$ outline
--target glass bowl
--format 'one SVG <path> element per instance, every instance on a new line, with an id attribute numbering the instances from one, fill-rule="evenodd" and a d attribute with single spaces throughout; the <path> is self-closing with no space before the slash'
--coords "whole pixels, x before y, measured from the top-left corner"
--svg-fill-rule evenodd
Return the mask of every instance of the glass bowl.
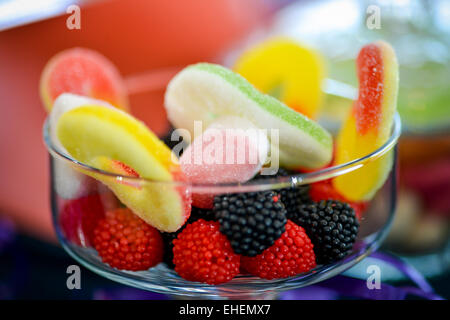
<path id="1" fill-rule="evenodd" d="M 114 174 L 90 167 L 73 159 L 62 152 L 50 139 L 48 119 L 44 126 L 44 140 L 50 155 L 51 193 L 52 217 L 57 236 L 64 249 L 83 266 L 100 275 L 123 284 L 151 291 L 187 298 L 232 298 L 239 299 L 272 297 L 278 292 L 306 286 L 328 279 L 341 273 L 356 264 L 378 247 L 386 236 L 394 216 L 397 188 L 397 143 L 401 130 L 400 117 L 396 115 L 392 133 L 389 139 L 382 147 L 363 157 L 344 164 L 307 173 L 301 173 L 291 176 L 252 181 L 242 184 L 206 185 L 197 185 L 180 182 L 163 182 Z M 95 195 L 105 211 L 120 206 L 118 199 L 100 182 L 80 172 L 94 173 L 117 183 L 127 183 L 137 185 L 150 185 L 161 190 L 180 186 L 189 189 L 193 192 L 200 192 L 205 189 L 215 193 L 237 193 L 267 190 L 277 190 L 283 188 L 304 185 L 326 180 L 358 170 L 368 164 L 379 159 L 388 153 L 393 153 L 393 164 L 387 180 L 377 192 L 360 222 L 360 229 L 351 253 L 342 260 L 326 265 L 319 265 L 308 272 L 284 279 L 266 280 L 246 275 L 239 275 L 228 283 L 216 286 L 184 280 L 162 263 L 146 271 L 133 272 L 114 269 L 102 262 L 95 249 L 89 246 L 87 239 L 80 231 L 80 218 L 74 215 L 68 223 L 64 215 L 64 207 L 68 202 L 86 195 Z M 68 224 L 72 227 L 67 229 Z"/>

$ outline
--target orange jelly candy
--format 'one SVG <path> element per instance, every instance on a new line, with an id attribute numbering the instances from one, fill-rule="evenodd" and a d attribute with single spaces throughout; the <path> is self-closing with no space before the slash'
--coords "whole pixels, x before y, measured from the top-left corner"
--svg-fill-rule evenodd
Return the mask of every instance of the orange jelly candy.
<path id="1" fill-rule="evenodd" d="M 359 96 L 340 131 L 337 139 L 335 164 L 342 164 L 365 156 L 379 148 L 388 140 L 392 129 L 394 116 L 397 104 L 398 80 L 398 65 L 395 53 L 392 47 L 385 42 L 380 41 L 364 46 L 359 53 L 356 62 L 359 85 Z M 367 160 L 362 167 L 333 179 L 333 185 L 337 191 L 351 201 L 369 201 L 386 180 L 392 165 L 392 152 L 388 152 L 376 159 Z"/>

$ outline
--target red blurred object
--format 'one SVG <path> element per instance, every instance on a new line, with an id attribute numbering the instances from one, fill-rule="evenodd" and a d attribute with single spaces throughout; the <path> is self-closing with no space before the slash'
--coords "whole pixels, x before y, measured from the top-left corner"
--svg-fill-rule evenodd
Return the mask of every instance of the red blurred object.
<path id="1" fill-rule="evenodd" d="M 429 136 L 405 136 L 400 142 L 400 154 L 401 182 L 403 187 L 416 193 L 430 213 L 450 218 L 450 135 L 446 133 Z"/>
<path id="2" fill-rule="evenodd" d="M 403 182 L 406 187 L 418 193 L 424 202 L 426 207 L 432 210 L 429 211 L 437 214 L 441 214 L 450 218 L 450 158 L 447 159 L 439 159 L 435 161 L 423 164 L 417 164 L 404 168 L 403 173 Z"/>
<path id="3" fill-rule="evenodd" d="M 94 229 L 100 219 L 104 218 L 106 210 L 110 210 L 115 209 L 119 204 L 114 195 L 109 191 L 101 195 L 99 194 L 92 194 L 76 199 L 68 200 L 64 206 L 60 218 L 60 225 L 67 239 L 81 246 L 91 246 L 93 242 Z"/>
<path id="4" fill-rule="evenodd" d="M 81 9 L 81 30 L 69 30 L 66 26 L 67 15 L 0 32 L 0 95 L 1 99 L 0 150 L 0 174 L 1 178 L 0 201 L 0 213 L 12 216 L 19 226 L 30 234 L 48 239 L 55 238 L 50 215 L 48 157 L 42 141 L 42 128 L 46 114 L 39 98 L 39 77 L 46 62 L 56 53 L 67 48 L 79 46 L 97 50 L 115 63 L 123 75 L 137 74 L 156 68 L 170 68 L 200 61 L 211 61 L 263 20 L 267 13 L 260 0 L 216 0 L 212 1 L 194 0 L 149 1 L 145 0 L 110 0 L 92 4 Z M 131 100 L 132 113 L 143 120 L 158 134 L 162 134 L 167 127 L 163 105 L 163 88 L 156 91 L 132 95 Z"/>

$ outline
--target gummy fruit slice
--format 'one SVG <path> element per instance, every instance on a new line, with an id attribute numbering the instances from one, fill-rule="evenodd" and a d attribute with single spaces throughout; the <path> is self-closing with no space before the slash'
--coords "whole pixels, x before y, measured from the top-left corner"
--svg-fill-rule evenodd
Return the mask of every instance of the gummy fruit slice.
<path id="1" fill-rule="evenodd" d="M 40 81 L 40 90 L 41 98 L 47 111 L 52 109 L 53 103 L 58 96 L 63 93 L 71 93 L 107 101 L 116 107 L 124 110 L 128 110 L 128 99 L 123 81 L 117 69 L 106 57 L 95 51 L 83 48 L 72 48 L 60 52 L 49 60 L 42 73 Z"/>
<path id="2" fill-rule="evenodd" d="M 57 124 L 57 135 L 61 143 L 73 158 L 85 164 L 107 171 L 127 176 L 147 178 L 156 182 L 146 182 L 130 179 L 120 179 L 90 170 L 83 170 L 84 173 L 106 184 L 124 204 L 145 221 L 149 224 L 162 231 L 173 232 L 180 228 L 189 216 L 190 212 L 190 199 L 187 188 L 177 187 L 172 181 L 180 179 L 181 175 L 178 163 L 173 160 L 171 151 L 143 124 L 128 114 L 119 110 L 97 105 L 90 105 L 73 109 L 63 114 Z"/>
<path id="3" fill-rule="evenodd" d="M 392 47 L 385 42 L 380 41 L 366 45 L 362 48 L 356 60 L 357 70 L 360 85 L 358 98 L 339 133 L 336 145 L 336 164 L 341 164 L 367 155 L 383 145 L 388 139 L 391 133 L 395 111 L 397 106 L 398 78 L 398 65 L 395 53 Z M 369 201 L 386 180 L 392 165 L 393 153 L 390 151 L 374 161 L 364 163 L 363 167 L 335 178 L 333 184 L 337 191 L 351 201 Z"/>
<path id="4" fill-rule="evenodd" d="M 324 77 L 324 62 L 318 53 L 313 50 L 301 45 L 292 39 L 286 38 L 274 38 L 265 41 L 245 51 L 236 61 L 233 69 L 245 78 L 257 88 L 265 93 L 274 95 L 293 109 L 304 114 L 313 119 L 317 117 L 321 101 L 321 84 Z"/>
<path id="5" fill-rule="evenodd" d="M 260 92 L 241 76 L 224 67 L 214 64 L 200 63 L 187 67 L 175 76 L 168 85 L 165 96 L 165 105 L 169 119 L 175 127 L 187 129 L 194 138 L 194 121 L 202 121 L 203 128 L 207 128 L 214 120 L 222 116 L 237 116 L 253 122 L 257 127 L 269 130 L 268 135 L 272 139 L 271 128 L 278 132 L 279 142 L 278 147 L 280 164 L 286 167 L 318 168 L 330 162 L 332 154 L 332 139 L 329 133 L 319 125 L 305 116 L 295 111 L 276 99 Z M 272 145 L 276 142 L 271 139 Z"/>
<path id="6" fill-rule="evenodd" d="M 69 163 L 63 160 L 55 159 L 53 162 L 53 180 L 54 186 L 57 193 L 61 198 L 68 199 L 75 199 L 93 193 L 97 192 L 98 184 L 95 180 L 79 172 Z M 53 107 L 48 117 L 50 138 L 52 146 L 61 153 L 68 155 L 68 153 L 58 140 L 56 132 L 56 125 L 61 115 L 70 110 L 85 105 L 103 105 L 107 107 L 114 108 L 113 106 L 104 101 L 68 93 L 62 93 L 54 102 Z"/>

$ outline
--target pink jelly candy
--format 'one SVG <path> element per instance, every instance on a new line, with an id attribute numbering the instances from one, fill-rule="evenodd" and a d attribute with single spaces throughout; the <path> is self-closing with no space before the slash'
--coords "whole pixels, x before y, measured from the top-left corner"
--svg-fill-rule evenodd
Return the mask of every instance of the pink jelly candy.
<path id="1" fill-rule="evenodd" d="M 181 169 L 189 181 L 195 184 L 219 184 L 237 182 L 245 182 L 249 180 L 258 172 L 266 161 L 268 156 L 269 144 L 266 134 L 247 121 L 239 118 L 230 117 L 211 125 L 189 145 L 180 158 L 180 163 Z M 211 208 L 213 205 L 214 194 L 206 192 L 207 188 L 198 188 L 206 191 L 196 191 L 194 186 L 192 198 L 194 206 L 205 208 Z"/>

